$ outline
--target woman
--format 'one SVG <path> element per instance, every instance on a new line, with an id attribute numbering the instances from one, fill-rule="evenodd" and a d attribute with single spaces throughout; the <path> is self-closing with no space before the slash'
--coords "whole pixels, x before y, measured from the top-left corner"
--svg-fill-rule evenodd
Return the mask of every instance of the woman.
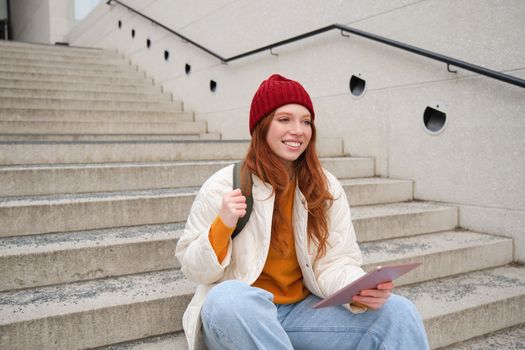
<path id="1" fill-rule="evenodd" d="M 246 199 L 239 189 L 232 189 L 232 166 L 221 169 L 204 183 L 193 204 L 183 236 L 178 243 L 176 255 L 186 276 L 199 284 L 195 294 L 183 317 L 183 322 L 190 349 L 203 348 L 202 339 L 209 349 L 428 349 L 424 327 L 413 304 L 404 298 L 391 294 L 393 283 L 386 283 L 362 292 L 341 306 L 313 309 L 312 305 L 363 275 L 360 252 L 356 239 L 345 192 L 335 177 L 321 167 L 316 151 L 315 113 L 310 97 L 298 82 L 273 74 L 260 85 L 252 100 L 250 115 L 251 144 L 241 170 L 243 193 L 252 191 L 253 210 L 247 224 L 235 239 L 230 239 L 238 220 L 246 214 Z M 246 185 L 251 175 L 253 186 Z"/>

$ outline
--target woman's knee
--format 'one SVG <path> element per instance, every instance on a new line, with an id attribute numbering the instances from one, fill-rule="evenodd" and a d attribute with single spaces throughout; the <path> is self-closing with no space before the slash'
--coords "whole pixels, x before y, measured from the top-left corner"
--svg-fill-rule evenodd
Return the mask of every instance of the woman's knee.
<path id="1" fill-rule="evenodd" d="M 209 313 L 216 312 L 221 312 L 229 309 L 239 301 L 246 292 L 249 287 L 249 285 L 243 282 L 235 280 L 228 280 L 220 283 L 211 289 L 206 298 L 206 299 L 202 309 Z"/>
<path id="2" fill-rule="evenodd" d="M 399 295 L 393 294 L 391 296 L 383 307 L 386 314 L 390 317 L 408 319 L 420 319 L 419 313 L 414 303 L 408 299 Z"/>
<path id="3" fill-rule="evenodd" d="M 270 293 L 260 289 L 252 287 L 244 282 L 233 280 L 229 280 L 220 283 L 209 291 L 203 306 L 202 312 L 219 317 L 227 317 L 244 313 L 250 310 L 256 310 L 259 303 L 269 300 L 271 301 L 273 297 Z"/>

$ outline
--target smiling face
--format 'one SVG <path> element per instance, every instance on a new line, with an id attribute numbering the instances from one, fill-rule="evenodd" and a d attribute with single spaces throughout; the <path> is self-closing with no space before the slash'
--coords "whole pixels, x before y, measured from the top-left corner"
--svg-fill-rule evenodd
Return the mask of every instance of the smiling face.
<path id="1" fill-rule="evenodd" d="M 287 104 L 276 109 L 266 136 L 266 140 L 271 150 L 280 158 L 287 169 L 292 169 L 293 162 L 304 152 L 308 145 L 312 136 L 312 118 L 308 109 L 301 105 L 297 104 Z"/>

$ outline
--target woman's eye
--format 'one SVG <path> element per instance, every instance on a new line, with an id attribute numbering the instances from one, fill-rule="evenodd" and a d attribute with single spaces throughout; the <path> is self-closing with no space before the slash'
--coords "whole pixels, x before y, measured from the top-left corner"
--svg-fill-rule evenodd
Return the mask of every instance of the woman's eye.
<path id="1" fill-rule="evenodd" d="M 311 125 L 312 124 L 311 120 L 304 120 L 304 124 L 307 125 Z"/>

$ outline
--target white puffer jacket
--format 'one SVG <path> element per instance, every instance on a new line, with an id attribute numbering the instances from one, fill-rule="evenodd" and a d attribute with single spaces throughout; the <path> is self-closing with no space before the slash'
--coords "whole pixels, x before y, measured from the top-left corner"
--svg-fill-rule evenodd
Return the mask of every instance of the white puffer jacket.
<path id="1" fill-rule="evenodd" d="M 230 240 L 228 252 L 222 263 L 219 262 L 208 238 L 209 228 L 220 210 L 223 196 L 232 190 L 232 178 L 233 164 L 218 171 L 205 182 L 198 193 L 192 207 L 184 232 L 177 245 L 176 256 L 181 264 L 181 268 L 186 277 L 198 284 L 195 294 L 183 316 L 183 325 L 190 349 L 205 349 L 200 332 L 201 328 L 200 311 L 209 290 L 216 284 L 226 280 L 235 279 L 251 284 L 256 281 L 263 269 L 269 249 L 274 199 L 271 187 L 253 175 L 253 210 L 246 226 L 234 240 Z M 330 192 L 335 199 L 328 211 L 329 234 L 326 255 L 316 260 L 317 246 L 307 240 L 307 203 L 297 185 L 295 193 L 293 211 L 293 228 L 298 261 L 302 271 L 305 285 L 310 292 L 322 298 L 326 297 L 364 274 L 360 267 L 362 259 L 351 220 L 350 210 L 344 190 L 336 178 L 325 170 Z"/>

